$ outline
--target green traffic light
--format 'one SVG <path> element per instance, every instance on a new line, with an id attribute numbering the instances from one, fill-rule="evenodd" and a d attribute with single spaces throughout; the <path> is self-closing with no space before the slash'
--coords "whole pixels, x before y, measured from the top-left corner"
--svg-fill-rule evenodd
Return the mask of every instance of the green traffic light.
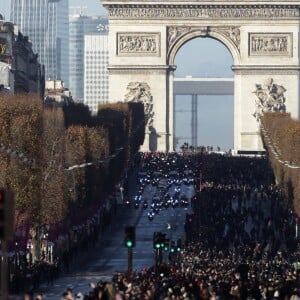
<path id="1" fill-rule="evenodd" d="M 160 248 L 160 244 L 156 244 L 155 246 L 158 250 Z"/>
<path id="2" fill-rule="evenodd" d="M 181 248 L 177 248 L 177 252 L 180 252 L 181 250 Z"/>
<path id="3" fill-rule="evenodd" d="M 173 247 L 171 250 L 172 253 L 176 251 L 175 250 Z"/>
<path id="4" fill-rule="evenodd" d="M 127 240 L 129 241 L 126 241 L 126 247 L 131 248 L 133 246 L 133 242 L 131 240 Z"/>
<path id="5" fill-rule="evenodd" d="M 164 251 L 168 252 L 167 251 L 170 249 L 168 247 L 164 247 Z"/>

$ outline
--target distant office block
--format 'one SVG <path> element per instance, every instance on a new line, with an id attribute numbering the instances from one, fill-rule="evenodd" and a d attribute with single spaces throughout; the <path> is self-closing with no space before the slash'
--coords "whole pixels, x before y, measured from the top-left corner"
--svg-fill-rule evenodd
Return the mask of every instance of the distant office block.
<path id="1" fill-rule="evenodd" d="M 107 18 L 98 16 L 86 16 L 79 14 L 69 15 L 69 35 L 70 39 L 69 50 L 69 88 L 72 93 L 74 99 L 83 103 L 84 99 L 84 36 L 93 34 L 98 35 L 107 35 L 108 31 L 108 22 Z"/>
<path id="2" fill-rule="evenodd" d="M 68 57 L 69 38 L 68 5 L 68 0 L 11 0 L 11 21 L 18 25 L 21 32 L 28 37 L 32 43 L 34 52 L 38 53 L 39 59 L 42 64 L 45 65 L 45 75 L 47 79 L 63 79 L 68 86 L 68 66 L 69 62 Z"/>
<path id="3" fill-rule="evenodd" d="M 109 57 L 108 50 L 108 35 L 89 35 L 85 37 L 84 67 L 84 103 L 89 106 L 91 111 L 97 111 L 99 103 L 104 103 L 108 102 L 109 83 L 108 82 L 108 69 L 107 71 Z"/>

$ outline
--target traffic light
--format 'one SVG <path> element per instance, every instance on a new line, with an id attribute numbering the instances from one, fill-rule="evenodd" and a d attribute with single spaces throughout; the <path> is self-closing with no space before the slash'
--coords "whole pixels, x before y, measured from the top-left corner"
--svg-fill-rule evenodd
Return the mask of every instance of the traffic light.
<path id="1" fill-rule="evenodd" d="M 125 229 L 125 236 L 124 241 L 125 247 L 130 248 L 136 247 L 135 246 L 135 227 L 133 226 L 127 226 Z"/>
<path id="2" fill-rule="evenodd" d="M 155 249 L 159 249 L 161 247 L 160 236 L 160 232 L 154 232 L 153 237 L 153 248 Z"/>
<path id="3" fill-rule="evenodd" d="M 166 245 L 166 234 L 164 234 L 160 232 L 154 232 L 153 237 L 153 248 L 156 249 L 160 249 L 160 248 L 164 249 Z"/>
<path id="4" fill-rule="evenodd" d="M 164 241 L 164 251 L 167 252 L 169 251 L 169 241 L 170 243 L 169 239 L 165 238 Z"/>
<path id="5" fill-rule="evenodd" d="M 179 239 L 177 241 L 177 250 L 176 248 L 177 252 L 181 252 L 182 248 L 182 241 L 183 240 Z"/>
<path id="6" fill-rule="evenodd" d="M 3 188 L 0 188 L 0 240 L 7 240 L 13 236 L 14 214 L 14 200 L 11 192 Z"/>
<path id="7" fill-rule="evenodd" d="M 175 253 L 176 252 L 176 248 L 175 243 L 174 241 L 171 241 L 171 246 L 170 251 L 171 253 Z"/>
<path id="8" fill-rule="evenodd" d="M 160 238 L 159 239 L 161 247 L 162 248 L 166 247 L 165 246 L 165 242 L 166 236 L 165 238 L 166 234 L 160 233 L 159 232 L 160 236 L 159 234 Z"/>

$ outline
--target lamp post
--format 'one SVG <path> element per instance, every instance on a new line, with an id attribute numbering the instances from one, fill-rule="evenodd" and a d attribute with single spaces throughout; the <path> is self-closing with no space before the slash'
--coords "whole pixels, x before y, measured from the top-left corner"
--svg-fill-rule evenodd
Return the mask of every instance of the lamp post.
<path id="1" fill-rule="evenodd" d="M 20 270 L 18 270 L 19 268 L 19 258 L 18 247 L 18 243 L 19 242 L 15 241 L 15 250 L 14 257 L 15 273 L 16 273 Z"/>
<path id="2" fill-rule="evenodd" d="M 27 252 L 26 256 L 27 262 L 30 266 L 32 263 L 32 252 L 33 246 L 32 241 L 30 238 L 27 243 Z"/>
<path id="3" fill-rule="evenodd" d="M 295 223 L 295 238 L 298 239 L 298 232 L 299 228 L 298 227 L 299 222 L 299 218 L 300 217 L 296 216 Z"/>
<path id="4" fill-rule="evenodd" d="M 14 291 L 18 292 L 19 290 L 20 279 L 20 275 L 22 267 L 22 257 L 20 257 L 20 251 L 19 244 L 17 240 L 15 240 L 14 247 L 14 251 L 13 260 L 12 262 L 13 268 L 10 272 L 11 275 L 13 274 L 13 276 L 10 276 L 10 278 L 9 280 L 12 285 L 13 283 Z M 13 269 L 13 272 L 12 271 Z"/>
<path id="5" fill-rule="evenodd" d="M 41 254 L 42 260 L 44 260 L 48 261 L 48 256 L 47 258 L 48 252 L 48 233 L 44 231 L 41 238 Z"/>
<path id="6" fill-rule="evenodd" d="M 49 256 L 49 262 L 52 264 L 54 261 L 53 253 L 54 243 L 50 241 L 49 243 L 48 241 Z"/>

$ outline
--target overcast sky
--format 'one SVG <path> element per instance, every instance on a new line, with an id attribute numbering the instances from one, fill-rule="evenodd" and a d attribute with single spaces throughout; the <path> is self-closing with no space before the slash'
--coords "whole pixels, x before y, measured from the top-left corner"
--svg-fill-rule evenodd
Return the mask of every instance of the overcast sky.
<path id="1" fill-rule="evenodd" d="M 181 48 L 176 56 L 175 63 L 177 67 L 175 74 L 176 77 L 183 77 L 189 75 L 195 77 L 232 77 L 233 74 L 230 68 L 233 63 L 231 55 L 224 45 L 219 42 L 209 38 L 197 38 L 187 43 Z M 207 145 L 218 146 L 225 150 L 233 147 L 233 96 L 222 97 L 218 96 L 199 96 L 198 115 L 198 124 L 199 122 L 198 137 L 199 143 Z M 106 15 L 106 11 L 99 0 L 69 0 L 70 9 L 70 13 L 82 11 L 83 14 L 90 15 Z M 179 138 L 185 136 L 188 142 L 191 133 L 190 124 L 190 112 L 184 113 L 177 113 L 176 127 Z M 190 97 L 183 96 L 176 101 L 178 107 L 174 110 L 181 110 L 190 111 Z M 0 0 L 0 13 L 4 15 L 6 20 L 9 20 L 10 0 Z"/>

